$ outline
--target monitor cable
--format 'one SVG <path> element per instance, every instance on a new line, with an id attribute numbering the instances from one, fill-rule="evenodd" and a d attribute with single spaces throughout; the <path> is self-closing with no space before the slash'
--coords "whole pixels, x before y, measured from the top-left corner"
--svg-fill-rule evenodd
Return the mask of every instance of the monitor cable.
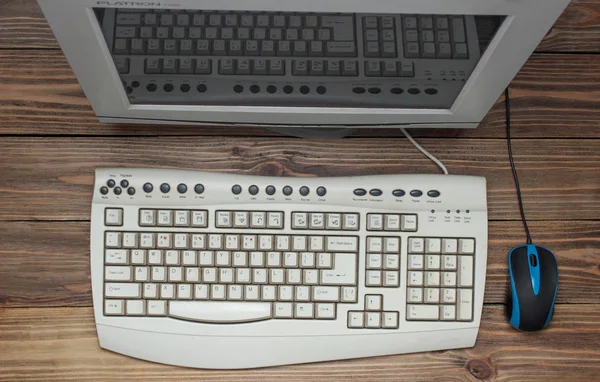
<path id="1" fill-rule="evenodd" d="M 419 144 L 408 132 L 405 128 L 400 129 L 409 141 L 422 153 L 432 161 L 438 166 L 439 166 L 445 175 L 448 175 L 449 173 L 447 169 L 443 163 L 440 160 L 430 153 Z"/>

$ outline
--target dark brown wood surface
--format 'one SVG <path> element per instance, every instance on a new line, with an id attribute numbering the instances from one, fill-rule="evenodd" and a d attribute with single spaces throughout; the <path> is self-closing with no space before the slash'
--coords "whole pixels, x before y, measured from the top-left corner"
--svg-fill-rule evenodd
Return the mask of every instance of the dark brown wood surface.
<path id="1" fill-rule="evenodd" d="M 489 250 L 484 312 L 478 341 L 475 348 L 243 371 L 202 371 L 152 364 L 101 350 L 98 345 L 91 306 L 89 262 L 89 217 L 94 168 L 105 166 L 129 166 L 175 168 L 279 176 L 331 176 L 433 172 L 439 171 L 394 130 L 363 130 L 344 140 L 305 140 L 288 138 L 260 128 L 122 126 L 98 123 L 89 105 L 34 0 L 0 0 L 0 253 L 0 381 L 43 380 L 152 380 L 185 379 L 215 381 L 253 380 L 258 381 L 306 380 L 315 381 L 598 381 L 600 354 L 600 70 L 600 0 L 574 0 L 510 86 L 515 157 L 520 174 L 526 210 L 535 242 L 553 249 L 557 257 L 561 276 L 555 317 L 548 330 L 538 333 L 519 333 L 509 326 L 503 313 L 508 280 L 506 252 L 525 241 L 504 140 L 506 117 L 503 95 L 478 129 L 461 131 L 455 139 L 449 131 L 415 131 L 423 145 L 440 157 L 454 174 L 486 176 L 489 190 Z"/>

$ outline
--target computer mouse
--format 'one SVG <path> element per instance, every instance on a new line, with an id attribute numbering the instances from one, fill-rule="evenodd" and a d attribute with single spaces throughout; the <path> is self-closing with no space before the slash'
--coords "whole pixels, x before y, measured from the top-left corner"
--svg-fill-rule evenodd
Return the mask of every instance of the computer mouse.
<path id="1" fill-rule="evenodd" d="M 508 255 L 508 263 L 510 278 L 510 289 L 507 310 L 508 317 L 512 326 L 519 330 L 528 332 L 544 329 L 550 322 L 553 314 L 554 304 L 558 289 L 558 265 L 555 255 L 546 248 L 532 244 L 527 244 L 513 248 Z"/>

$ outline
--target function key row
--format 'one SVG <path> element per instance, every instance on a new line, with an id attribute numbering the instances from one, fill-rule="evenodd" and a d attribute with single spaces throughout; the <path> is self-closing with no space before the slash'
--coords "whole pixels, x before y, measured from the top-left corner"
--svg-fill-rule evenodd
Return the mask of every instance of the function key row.
<path id="1" fill-rule="evenodd" d="M 182 26 L 210 26 L 217 27 L 221 26 L 234 27 L 257 27 L 261 28 L 270 27 L 283 28 L 287 27 L 294 28 L 333 28 L 342 26 L 353 27 L 354 19 L 350 16 L 328 15 L 310 15 L 267 13 L 245 13 L 241 15 L 221 12 L 204 12 L 197 10 L 181 11 L 157 10 L 153 12 L 140 10 L 139 14 L 120 11 L 116 18 L 117 25 Z"/>
<path id="2" fill-rule="evenodd" d="M 418 223 L 417 215 L 413 214 L 367 214 L 367 230 L 372 231 L 394 231 L 413 232 L 417 231 Z"/>
<path id="3" fill-rule="evenodd" d="M 301 212 L 292 212 L 292 229 L 307 230 L 342 230 L 355 231 L 359 229 L 359 214 L 351 213 L 327 213 L 317 212 L 313 213 Z"/>
<path id="4" fill-rule="evenodd" d="M 266 229 L 284 229 L 284 212 L 274 211 L 221 211 L 215 211 L 216 228 L 243 228 Z"/>
<path id="5" fill-rule="evenodd" d="M 167 210 L 145 209 L 139 209 L 139 226 L 148 227 L 156 226 L 163 227 L 187 227 L 204 228 L 208 227 L 208 210 Z"/>

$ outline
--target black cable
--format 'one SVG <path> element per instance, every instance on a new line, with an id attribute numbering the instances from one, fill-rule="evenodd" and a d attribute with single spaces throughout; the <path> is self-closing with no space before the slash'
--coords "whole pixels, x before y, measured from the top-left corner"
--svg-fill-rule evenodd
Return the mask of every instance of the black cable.
<path id="1" fill-rule="evenodd" d="M 513 175 L 516 188 L 520 212 L 527 238 L 527 244 L 532 244 L 532 240 L 527 221 L 525 216 L 520 185 L 518 175 L 514 161 L 513 154 L 511 138 L 511 119 L 510 106 L 509 89 L 506 87 L 505 94 L 506 125 L 507 144 L 508 148 L 509 159 Z"/>

